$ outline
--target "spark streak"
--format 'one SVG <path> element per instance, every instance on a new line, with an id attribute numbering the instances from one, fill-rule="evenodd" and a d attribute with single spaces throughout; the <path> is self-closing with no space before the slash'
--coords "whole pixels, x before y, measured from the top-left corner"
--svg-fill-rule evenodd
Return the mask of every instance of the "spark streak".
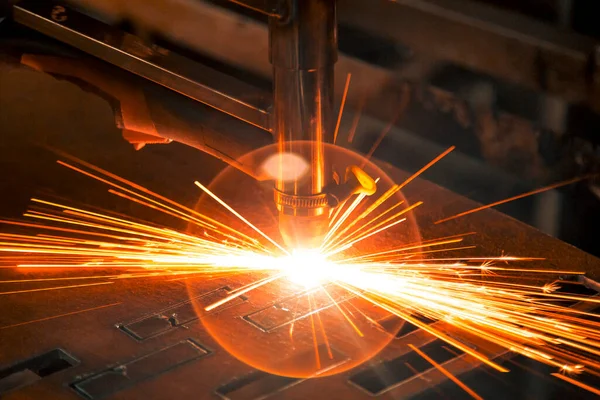
<path id="1" fill-rule="evenodd" d="M 349 73 L 346 80 L 344 91 L 341 103 L 337 121 L 334 133 L 333 144 L 336 144 L 337 137 L 338 135 L 344 109 L 349 88 L 351 79 L 351 74 Z"/>
<path id="2" fill-rule="evenodd" d="M 552 373 L 552 377 L 553 376 L 560 379 L 577 386 L 592 393 L 600 396 L 600 389 L 585 384 L 567 376 L 563 375 L 559 373 Z"/>
<path id="3" fill-rule="evenodd" d="M 85 309 L 53 316 L 38 319 L 4 326 L 0 326 L 0 330 L 3 330 L 31 324 L 35 323 L 42 322 L 54 319 L 61 318 L 68 316 L 80 314 L 88 312 L 116 306 L 122 304 L 121 302 L 116 302 L 118 303 L 114 303 Z"/>
<path id="4" fill-rule="evenodd" d="M 446 376 L 460 387 L 466 392 L 473 398 L 478 400 L 482 400 L 484 399 L 480 396 L 442 366 L 436 362 L 434 360 L 412 344 L 409 344 L 408 346 Z"/>
<path id="5" fill-rule="evenodd" d="M 32 289 L 3 292 L 0 292 L 0 296 L 5 295 L 10 295 L 28 293 L 41 292 L 55 290 L 59 290 L 79 288 L 86 287 L 112 284 L 114 282 L 98 282 L 100 283 L 95 283 L 75 285 L 64 286 L 45 288 Z"/>
<path id="6" fill-rule="evenodd" d="M 217 196 L 214 194 L 207 188 L 199 182 L 195 181 L 195 185 L 202 189 L 206 193 L 210 196 L 216 201 L 224 207 L 241 220 L 266 239 L 273 244 L 285 254 L 289 254 L 289 252 L 259 229 L 236 211 L 224 202 Z"/>
<path id="7" fill-rule="evenodd" d="M 325 239 L 322 248 L 324 248 L 328 242 L 328 240 L 334 240 L 342 236 L 358 223 L 368 216 L 380 206 L 397 193 L 403 188 L 451 152 L 456 148 L 452 146 L 436 157 L 415 173 L 408 178 L 402 183 L 391 187 L 372 204 L 368 207 L 339 233 L 332 239 L 330 239 L 333 234 L 338 228 L 330 230 Z M 344 214 L 344 217 L 340 218 L 340 224 L 345 221 L 348 216 L 350 215 L 351 211 Z M 356 201 L 362 196 L 365 196 L 360 194 Z"/>
<path id="8" fill-rule="evenodd" d="M 554 189 L 572 184 L 583 180 L 588 179 L 595 175 L 588 175 L 590 176 L 579 177 L 571 179 L 566 181 L 560 182 L 541 188 L 512 197 L 479 207 L 463 212 L 453 216 L 441 219 L 435 222 L 435 224 L 439 224 L 455 219 L 477 212 L 490 208 L 503 204 L 516 200 L 521 199 L 533 195 L 541 193 Z"/>

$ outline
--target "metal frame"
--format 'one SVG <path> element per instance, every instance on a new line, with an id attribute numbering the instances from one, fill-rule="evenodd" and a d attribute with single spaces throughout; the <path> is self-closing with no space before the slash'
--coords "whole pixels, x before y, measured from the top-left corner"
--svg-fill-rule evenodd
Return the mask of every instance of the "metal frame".
<path id="1" fill-rule="evenodd" d="M 13 16 L 15 21 L 60 41 L 73 46 L 105 61 L 164 86 L 264 130 L 271 131 L 269 117 L 270 95 L 222 73 L 195 62 L 158 46 L 149 47 L 136 36 L 120 31 L 87 16 L 56 4 L 23 1 L 13 7 Z"/>

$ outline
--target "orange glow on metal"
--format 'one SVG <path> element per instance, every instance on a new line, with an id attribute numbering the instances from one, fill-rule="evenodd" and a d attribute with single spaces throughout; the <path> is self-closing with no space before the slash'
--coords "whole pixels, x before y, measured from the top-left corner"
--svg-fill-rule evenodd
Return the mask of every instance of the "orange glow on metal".
<path id="1" fill-rule="evenodd" d="M 532 267 L 495 266 L 491 263 L 535 263 L 539 258 L 504 256 L 421 259 L 422 252 L 407 253 L 412 250 L 434 247 L 451 251 L 462 250 L 471 246 L 448 247 L 464 241 L 472 232 L 413 243 L 372 253 L 349 256 L 345 252 L 367 235 L 377 234 L 404 220 L 405 214 L 421 204 L 416 203 L 392 215 L 391 211 L 397 204 L 390 205 L 383 213 L 372 216 L 392 195 L 450 152 L 451 147 L 404 182 L 393 187 L 367 206 L 362 195 L 356 195 L 332 225 L 322 248 L 308 251 L 288 251 L 205 186 L 196 181 L 197 186 L 256 233 L 255 238 L 235 229 L 226 221 L 218 221 L 98 168 L 78 161 L 79 167 L 60 161 L 63 166 L 104 183 L 124 198 L 190 223 L 201 229 L 202 234 L 194 235 L 164 227 L 39 199 L 32 200 L 40 208 L 24 214 L 33 222 L 6 221 L 11 226 L 33 229 L 33 234 L 2 233 L 0 239 L 0 262 L 16 262 L 20 268 L 100 268 L 128 268 L 127 272 L 88 278 L 108 280 L 101 282 L 1 292 L 0 295 L 15 295 L 50 290 L 72 289 L 111 284 L 118 278 L 140 279 L 149 277 L 187 275 L 202 276 L 246 274 L 261 277 L 231 290 L 226 297 L 204 306 L 205 311 L 217 310 L 239 296 L 270 285 L 297 284 L 308 293 L 310 334 L 314 343 L 315 365 L 320 369 L 324 357 L 333 358 L 331 338 L 321 318 L 315 298 L 317 292 L 324 291 L 339 313 L 341 321 L 362 341 L 364 335 L 358 322 L 370 318 L 359 309 L 351 313 L 352 303 L 344 304 L 333 297 L 328 288 L 336 288 L 409 322 L 500 372 L 509 371 L 482 351 L 469 347 L 445 332 L 436 324 L 428 325 L 416 317 L 423 316 L 452 327 L 453 332 L 476 336 L 480 339 L 564 371 L 600 373 L 600 362 L 592 356 L 600 354 L 600 323 L 585 318 L 584 312 L 556 304 L 556 300 L 599 303 L 597 298 L 555 293 L 557 286 L 508 283 L 498 277 L 522 276 L 547 279 L 560 273 L 580 274 L 578 271 L 555 271 Z M 592 392 L 598 391 L 561 375 L 560 378 Z M 297 334 L 298 325 L 292 324 L 289 329 L 290 337 Z M 327 355 L 319 354 L 320 343 L 324 343 Z M 22 282 L 50 281 L 54 278 L 49 279 L 22 280 Z M 355 211 L 360 216 L 348 221 Z"/>

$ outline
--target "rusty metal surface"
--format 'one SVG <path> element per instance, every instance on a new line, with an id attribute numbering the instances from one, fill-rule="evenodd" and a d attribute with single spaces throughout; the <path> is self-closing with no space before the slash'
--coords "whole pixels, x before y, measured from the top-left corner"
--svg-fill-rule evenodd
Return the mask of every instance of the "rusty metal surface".
<path id="1" fill-rule="evenodd" d="M 136 340 L 115 325 L 121 323 L 138 330 L 131 323 L 151 314 L 169 314 L 165 309 L 189 300 L 185 282 L 150 277 L 147 281 L 119 280 L 110 285 L 50 292 L 5 294 L 0 297 L 0 368 L 5 367 L 53 349 L 62 348 L 80 362 L 74 366 L 2 397 L 8 399 L 82 399 L 71 385 L 91 387 L 85 379 L 112 366 L 126 364 L 132 369 L 138 359 L 161 350 L 176 351 L 179 359 L 187 362 L 175 366 L 161 357 L 150 379 L 140 380 L 110 395 L 111 399 L 219 398 L 218 391 L 222 397 L 236 399 L 257 398 L 256 393 L 235 389 L 234 380 L 256 372 L 222 350 L 197 320 L 175 327 L 160 325 L 164 332 L 144 340 Z M 225 164 L 195 150 L 178 144 L 151 147 L 135 152 L 115 127 L 110 107 L 104 101 L 68 82 L 59 81 L 38 72 L 3 66 L 0 70 L 0 124 L 3 128 L 0 144 L 0 165 L 2 169 L 0 206 L 3 216 L 16 217 L 25 209 L 29 197 L 44 190 L 95 204 L 103 196 L 103 189 L 54 167 L 54 154 L 42 149 L 39 144 L 54 146 L 171 196 L 185 204 L 193 205 L 198 197 L 192 183 L 194 179 L 208 182 Z M 424 239 L 471 231 L 477 232 L 475 254 L 508 254 L 547 257 L 542 266 L 552 269 L 586 270 L 591 276 L 600 273 L 600 260 L 490 209 L 446 224 L 432 225 L 433 221 L 474 206 L 473 202 L 421 179 L 410 184 L 404 192 L 409 201 L 423 200 L 425 204 L 417 215 Z M 348 380 L 369 365 L 365 365 L 340 375 L 307 381 L 283 382 L 276 379 L 265 385 L 269 398 L 303 399 L 314 398 L 366 399 L 372 396 Z M 424 345 L 432 340 L 426 333 L 417 330 L 391 344 L 374 361 L 389 360 L 408 352 L 407 344 Z M 379 398 L 396 398 L 423 391 L 422 379 L 438 382 L 443 377 L 433 369 L 416 379 L 411 379 L 382 394 Z M 0 269 L 0 281 L 21 278 L 49 277 L 47 270 L 24 272 L 14 269 Z M 27 321 L 113 303 L 122 303 L 104 309 L 25 325 L 13 326 Z M 0 291 L 14 291 L 44 286 L 40 283 L 14 284 L 0 283 Z M 477 365 L 462 356 L 451 362 L 453 371 L 469 370 Z M 198 282 L 197 292 L 208 293 L 223 286 L 214 282 Z M 406 173 L 385 164 L 384 168 L 398 181 L 406 177 Z M 248 308 L 259 300 L 249 298 Z M 77 273 L 62 271 L 62 277 Z M 94 271 L 98 276 L 112 271 Z"/>

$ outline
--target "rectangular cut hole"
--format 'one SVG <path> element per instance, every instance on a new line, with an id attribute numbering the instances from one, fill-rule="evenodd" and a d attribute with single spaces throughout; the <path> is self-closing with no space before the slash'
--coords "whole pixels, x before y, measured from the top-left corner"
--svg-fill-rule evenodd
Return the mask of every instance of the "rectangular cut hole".
<path id="1" fill-rule="evenodd" d="M 118 328 L 138 340 L 144 340 L 156 336 L 173 328 L 172 324 L 170 323 L 169 319 L 160 314 L 156 314 L 137 321 L 124 325 L 122 324 L 118 324 Z"/>
<path id="2" fill-rule="evenodd" d="M 190 338 L 178 343 L 138 358 L 123 364 L 118 365 L 83 379 L 70 385 L 80 394 L 87 399 L 99 399 L 148 379 L 152 378 L 192 361 L 203 357 L 211 353 L 205 348 Z"/>
<path id="3" fill-rule="evenodd" d="M 255 371 L 243 377 L 232 381 L 218 388 L 215 392 L 224 399 L 229 400 L 255 400 L 264 399 L 273 394 L 281 391 L 302 381 L 302 379 L 279 376 L 260 371 Z"/>
<path id="4" fill-rule="evenodd" d="M 349 360 L 348 356 L 337 350 L 334 347 L 321 344 L 317 348 L 316 352 L 313 350 L 307 351 L 290 358 L 287 362 L 292 362 L 298 365 L 306 365 L 316 362 L 316 353 L 319 353 L 319 361 L 320 369 L 316 371 L 313 377 L 318 377 L 319 375 L 337 367 L 345 363 Z M 329 349 L 331 352 L 331 358 L 329 354 Z"/>
<path id="5" fill-rule="evenodd" d="M 125 324 L 117 324 L 120 329 L 134 338 L 141 341 L 157 336 L 177 327 L 196 320 L 208 314 L 203 308 L 216 302 L 228 296 L 230 291 L 229 287 L 222 287 L 189 300 L 177 304 L 140 318 Z M 244 296 L 240 296 L 210 312 L 211 313 L 218 312 L 222 310 L 239 304 L 248 299 Z M 200 316 L 196 312 L 193 303 L 196 302 Z"/>
<path id="6" fill-rule="evenodd" d="M 0 371 L 0 394 L 26 386 L 39 380 L 45 377 L 69 368 L 79 363 L 76 359 L 65 352 L 61 349 L 55 349 L 48 352 L 17 364 Z"/>
<path id="7" fill-rule="evenodd" d="M 349 381 L 372 395 L 379 395 L 401 384 L 402 382 L 412 378 L 419 374 L 434 368 L 430 363 L 412 350 L 411 352 L 392 360 L 382 362 L 358 373 L 350 377 Z M 459 349 L 451 348 L 444 342 L 438 339 L 420 348 L 423 352 L 437 363 L 442 364 L 451 360 L 463 353 Z"/>
<path id="8" fill-rule="evenodd" d="M 217 388 L 216 393 L 225 400 L 261 400 L 280 392 L 303 381 L 304 379 L 279 376 L 270 374 L 260 371 L 255 371 L 247 375 L 232 381 Z M 329 357 L 326 345 L 322 344 L 317 347 L 319 355 L 321 368 L 314 376 L 317 376 L 348 361 L 348 357 L 334 348 L 330 348 L 333 358 Z M 311 350 L 300 354 L 285 361 L 288 363 L 302 364 L 315 361 L 315 351 Z"/>
<path id="9" fill-rule="evenodd" d="M 259 329 L 265 332 L 270 332 L 311 315 L 318 311 L 322 311 L 333 306 L 337 303 L 340 304 L 356 296 L 337 285 L 328 285 L 312 293 L 312 308 L 309 304 L 308 299 L 308 293 L 305 292 L 299 295 L 285 299 L 279 302 L 251 313 L 243 317 L 247 321 Z"/>
<path id="10" fill-rule="evenodd" d="M 400 322 L 401 318 L 393 315 L 379 322 L 380 326 L 387 332 L 394 335 L 395 328 Z M 399 339 L 419 329 L 417 326 L 405 320 L 397 333 L 395 333 L 395 339 Z M 428 325 L 429 325 L 437 321 L 420 315 L 413 315 L 412 317 Z"/>

